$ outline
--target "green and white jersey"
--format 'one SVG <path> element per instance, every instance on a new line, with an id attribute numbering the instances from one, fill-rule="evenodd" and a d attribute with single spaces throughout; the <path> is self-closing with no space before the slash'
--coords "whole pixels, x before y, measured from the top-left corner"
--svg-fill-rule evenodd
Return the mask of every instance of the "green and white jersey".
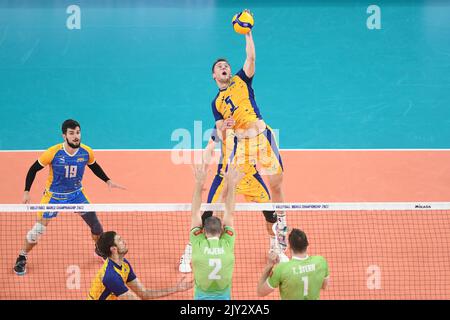
<path id="1" fill-rule="evenodd" d="M 194 275 L 195 290 L 205 293 L 217 295 L 225 291 L 229 292 L 232 284 L 232 277 L 235 259 L 234 253 L 235 237 L 235 232 L 233 228 L 226 226 L 221 236 L 207 239 L 203 231 L 200 227 L 193 228 L 190 233 L 190 241 L 192 245 L 192 263 Z"/>
<path id="2" fill-rule="evenodd" d="M 268 285 L 274 289 L 279 287 L 281 299 L 284 300 L 317 300 L 320 296 L 320 292 L 324 279 L 328 278 L 329 274 L 328 269 L 328 264 L 324 257 L 320 256 L 308 256 L 302 259 L 294 257 L 288 262 L 280 263 L 275 266 L 270 276 L 267 280 Z"/>

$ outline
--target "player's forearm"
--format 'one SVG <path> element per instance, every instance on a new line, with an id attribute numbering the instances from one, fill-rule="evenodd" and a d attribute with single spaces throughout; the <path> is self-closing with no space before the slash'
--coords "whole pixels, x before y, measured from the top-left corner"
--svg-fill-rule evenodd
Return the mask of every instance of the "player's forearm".
<path id="1" fill-rule="evenodd" d="M 105 182 L 106 182 L 111 179 L 109 179 L 109 178 L 97 162 L 92 163 L 94 164 L 88 165 L 88 166 L 96 176 Z"/>
<path id="2" fill-rule="evenodd" d="M 146 289 L 144 294 L 143 299 L 147 300 L 148 299 L 152 299 L 166 296 L 171 294 L 177 292 L 177 291 L 176 287 L 171 287 L 166 289 L 154 290 Z"/>
<path id="3" fill-rule="evenodd" d="M 261 283 L 265 283 L 265 282 L 270 275 L 271 270 L 272 272 L 273 265 L 269 264 L 265 266 L 265 268 L 261 277 L 260 280 Z"/>
<path id="4" fill-rule="evenodd" d="M 259 280 L 258 285 L 257 291 L 259 296 L 262 296 L 262 294 L 259 294 L 263 292 L 264 285 L 269 277 L 273 266 L 271 265 L 267 265 L 264 270 L 262 275 Z"/>
<path id="5" fill-rule="evenodd" d="M 195 183 L 194 189 L 194 193 L 192 199 L 192 206 L 191 211 L 192 209 L 192 215 L 198 215 L 196 214 L 200 211 L 201 205 L 201 197 L 203 185 L 204 184 L 197 181 Z"/>
<path id="6" fill-rule="evenodd" d="M 246 43 L 246 59 L 250 62 L 254 62 L 256 58 L 256 54 L 255 47 L 251 32 L 250 32 L 245 35 Z"/>
<path id="7" fill-rule="evenodd" d="M 231 183 L 227 187 L 228 190 L 226 194 L 225 205 L 225 209 L 226 209 L 225 213 L 229 214 L 227 215 L 233 214 L 235 207 L 235 195 L 236 185 Z"/>
<path id="8" fill-rule="evenodd" d="M 39 161 L 36 161 L 30 168 L 27 174 L 25 184 L 25 191 L 30 191 L 32 185 L 34 181 L 36 174 L 39 170 L 43 169 L 44 167 L 40 165 Z"/>

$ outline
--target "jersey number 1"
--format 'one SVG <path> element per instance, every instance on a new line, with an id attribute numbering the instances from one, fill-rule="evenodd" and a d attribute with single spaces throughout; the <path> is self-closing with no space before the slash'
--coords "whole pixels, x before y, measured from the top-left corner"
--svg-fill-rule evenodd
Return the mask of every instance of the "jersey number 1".
<path id="1" fill-rule="evenodd" d="M 303 282 L 303 296 L 307 296 L 308 294 L 308 277 L 306 276 L 301 278 Z"/>
<path id="2" fill-rule="evenodd" d="M 72 178 L 76 177 L 77 171 L 77 166 L 70 166 L 66 165 L 65 168 L 65 177 L 68 178 Z"/>
<path id="3" fill-rule="evenodd" d="M 234 113 L 234 112 L 237 108 L 232 101 L 230 97 L 227 97 L 225 100 L 226 103 L 230 105 L 230 109 L 232 116 Z"/>

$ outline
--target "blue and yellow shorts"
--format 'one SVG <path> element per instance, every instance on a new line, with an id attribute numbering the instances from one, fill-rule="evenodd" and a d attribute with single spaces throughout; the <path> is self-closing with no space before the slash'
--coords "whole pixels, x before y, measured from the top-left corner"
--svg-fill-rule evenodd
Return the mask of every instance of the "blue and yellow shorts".
<path id="1" fill-rule="evenodd" d="M 237 139 L 233 132 L 228 133 L 225 142 L 225 147 L 223 148 L 224 158 L 228 163 L 236 164 L 240 167 L 244 168 L 249 165 L 253 166 L 258 165 L 262 174 L 265 175 L 272 175 L 281 174 L 283 171 L 283 166 L 281 156 L 273 133 L 271 128 L 268 125 L 265 130 L 253 138 Z"/>
<path id="2" fill-rule="evenodd" d="M 70 193 L 57 193 L 46 190 L 45 191 L 40 203 L 43 204 L 89 204 L 90 202 L 82 189 L 80 189 Z M 48 219 L 55 218 L 58 214 L 58 212 L 38 212 L 38 219 L 43 218 Z"/>

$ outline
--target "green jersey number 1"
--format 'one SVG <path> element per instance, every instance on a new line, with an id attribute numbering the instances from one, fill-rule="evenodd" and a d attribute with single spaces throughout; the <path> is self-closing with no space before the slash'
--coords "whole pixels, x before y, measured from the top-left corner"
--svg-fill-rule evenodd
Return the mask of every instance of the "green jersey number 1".
<path id="1" fill-rule="evenodd" d="M 305 276 L 301 278 L 303 282 L 303 296 L 307 296 L 308 294 L 308 278 L 309 277 Z"/>
<path id="2" fill-rule="evenodd" d="M 208 279 L 211 280 L 220 280 L 222 276 L 218 275 L 218 273 L 221 269 L 222 267 L 222 263 L 221 259 L 209 259 L 209 266 L 214 267 L 213 271 L 208 275 Z"/>

